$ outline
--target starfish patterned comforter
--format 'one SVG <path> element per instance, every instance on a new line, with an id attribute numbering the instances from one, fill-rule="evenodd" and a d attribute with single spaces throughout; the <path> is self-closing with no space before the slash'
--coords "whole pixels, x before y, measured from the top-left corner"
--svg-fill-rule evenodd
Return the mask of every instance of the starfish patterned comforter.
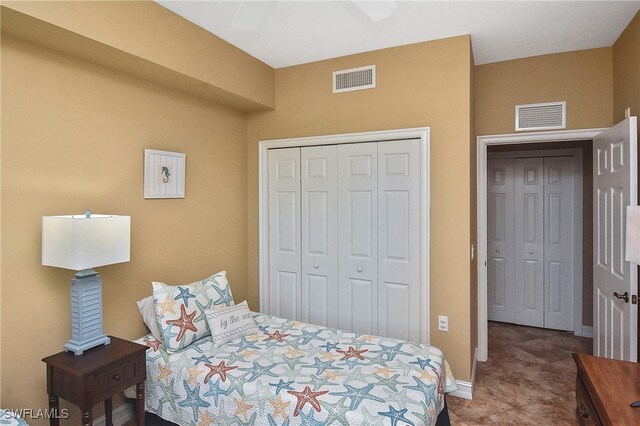
<path id="1" fill-rule="evenodd" d="M 146 409 L 169 421 L 182 425 L 326 425 L 337 424 L 360 425 L 433 425 L 444 404 L 444 394 L 456 390 L 455 381 L 441 351 L 434 347 L 397 340 L 352 333 L 279 318 L 253 312 L 261 332 L 228 343 L 221 348 L 214 348 L 210 338 L 203 338 L 177 353 L 167 354 L 160 342 L 149 335 L 136 341 L 150 347 L 147 353 Z"/>

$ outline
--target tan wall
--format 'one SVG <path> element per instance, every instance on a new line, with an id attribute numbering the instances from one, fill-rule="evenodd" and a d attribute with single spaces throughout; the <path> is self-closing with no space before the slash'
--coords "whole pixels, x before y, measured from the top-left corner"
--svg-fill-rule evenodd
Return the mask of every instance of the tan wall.
<path id="1" fill-rule="evenodd" d="M 1 193 L 2 313 L 2 406 L 9 408 L 47 408 L 44 356 L 60 351 L 70 335 L 69 318 L 69 281 L 74 271 L 41 266 L 41 215 L 83 212 L 87 207 L 98 213 L 115 213 L 132 215 L 131 262 L 97 269 L 104 279 L 104 327 L 106 332 L 125 338 L 136 338 L 147 332 L 137 312 L 135 301 L 151 293 L 151 280 L 159 280 L 174 283 L 200 279 L 223 268 L 227 270 L 235 297 L 242 301 L 246 295 L 246 121 L 243 114 L 71 57 L 8 37 L 2 37 Z M 143 195 L 143 148 L 172 150 L 186 153 L 186 198 L 173 200 L 144 200 Z M 80 424 L 79 412 L 74 409 L 71 424 Z M 42 419 L 29 424 L 46 424 Z"/>
<path id="2" fill-rule="evenodd" d="M 475 114 L 477 135 L 486 135 L 515 133 L 515 105 L 520 104 L 567 100 L 567 129 L 609 127 L 612 123 L 613 84 L 612 69 L 612 48 L 607 48 L 587 50 L 547 55 L 475 66 Z"/>
<path id="3" fill-rule="evenodd" d="M 633 19 L 617 40 L 613 47 L 613 121 L 618 122 L 624 120 L 624 111 L 627 107 L 631 107 L 631 115 L 640 116 L 640 11 Z"/>
<path id="4" fill-rule="evenodd" d="M 249 113 L 248 128 L 248 235 L 249 253 L 248 298 L 254 310 L 259 304 L 258 269 L 258 141 L 268 139 L 430 126 L 431 136 L 431 322 L 437 325 L 437 315 L 448 315 L 450 332 L 446 333 L 431 329 L 431 342 L 442 349 L 449 360 L 458 379 L 470 379 L 470 283 L 469 260 L 470 230 L 470 119 L 470 37 L 463 36 L 448 39 L 376 51 L 276 70 L 276 111 Z M 370 64 L 377 65 L 377 89 L 335 94 L 331 91 L 332 71 Z"/>
<path id="5" fill-rule="evenodd" d="M 268 109 L 274 106 L 274 70 L 270 67 L 236 47 L 153 2 L 144 1 L 3 1 L 3 31 L 9 31 L 31 41 L 74 54 L 116 69 L 120 69 L 153 81 L 159 81 L 189 92 L 195 92 L 237 108 L 248 110 Z"/>
<path id="6" fill-rule="evenodd" d="M 471 126 L 470 157 L 470 179 L 471 191 L 470 204 L 471 208 L 470 223 L 470 238 L 474 254 L 473 259 L 470 263 L 470 334 L 470 347 L 473 352 L 471 356 L 475 356 L 475 350 L 478 345 L 478 284 L 477 280 L 478 276 L 477 255 L 477 204 L 476 200 L 477 194 L 477 173 L 476 134 L 475 129 L 476 125 L 475 110 L 475 84 L 474 73 L 475 69 L 472 49 L 470 52 L 470 71 L 471 75 L 470 88 L 471 99 L 470 104 Z"/>

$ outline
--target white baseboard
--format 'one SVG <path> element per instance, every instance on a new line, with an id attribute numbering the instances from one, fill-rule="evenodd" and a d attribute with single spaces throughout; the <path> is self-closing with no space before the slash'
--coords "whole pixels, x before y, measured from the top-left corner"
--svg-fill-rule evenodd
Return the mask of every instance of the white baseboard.
<path id="1" fill-rule="evenodd" d="M 593 327 L 591 326 L 584 326 L 583 324 L 582 329 L 582 333 L 581 335 L 582 337 L 593 338 Z"/>
<path id="2" fill-rule="evenodd" d="M 460 380 L 455 380 L 458 387 L 458 390 L 449 394 L 451 396 L 458 397 L 466 399 L 471 400 L 473 395 L 473 386 L 471 382 L 462 381 Z"/>
<path id="3" fill-rule="evenodd" d="M 468 382 L 460 380 L 455 380 L 458 387 L 458 390 L 449 394 L 452 396 L 458 397 L 471 400 L 473 399 L 473 390 L 475 382 L 476 370 L 478 359 L 478 347 L 476 347 L 474 353 L 474 359 L 472 367 L 471 382 Z"/>
<path id="4" fill-rule="evenodd" d="M 121 426 L 135 418 L 133 404 L 129 402 L 127 402 L 122 405 L 114 409 L 112 413 L 112 421 L 114 426 Z M 93 425 L 96 426 L 106 426 L 105 417 L 104 415 L 94 420 Z"/>

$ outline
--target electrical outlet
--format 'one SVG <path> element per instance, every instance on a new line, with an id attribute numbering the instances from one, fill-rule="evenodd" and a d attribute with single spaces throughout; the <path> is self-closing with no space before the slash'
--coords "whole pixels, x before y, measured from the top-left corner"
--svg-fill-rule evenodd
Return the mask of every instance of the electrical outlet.
<path id="1" fill-rule="evenodd" d="M 446 316 L 439 316 L 438 319 L 438 330 L 441 331 L 448 331 L 448 317 Z"/>

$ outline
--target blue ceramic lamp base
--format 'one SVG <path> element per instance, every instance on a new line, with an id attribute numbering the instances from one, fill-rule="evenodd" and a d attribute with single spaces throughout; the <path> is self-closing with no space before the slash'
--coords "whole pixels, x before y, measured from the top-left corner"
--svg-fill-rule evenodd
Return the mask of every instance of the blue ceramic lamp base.
<path id="1" fill-rule="evenodd" d="M 110 338 L 103 333 L 102 322 L 102 281 L 100 276 L 92 269 L 86 269 L 76 273 L 71 282 L 71 338 L 64 346 L 65 351 L 73 352 L 77 355 L 81 355 L 84 351 L 100 345 L 106 345 L 110 343 Z"/>

